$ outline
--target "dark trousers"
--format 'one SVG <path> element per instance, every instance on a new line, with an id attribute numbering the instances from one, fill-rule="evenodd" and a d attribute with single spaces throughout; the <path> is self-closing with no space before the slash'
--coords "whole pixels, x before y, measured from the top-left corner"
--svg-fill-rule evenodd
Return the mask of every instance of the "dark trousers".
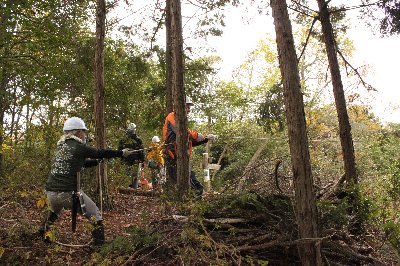
<path id="1" fill-rule="evenodd" d="M 175 185 L 177 182 L 177 169 L 176 160 L 168 159 L 170 160 L 166 160 L 166 165 L 169 182 Z M 198 180 L 194 171 L 190 167 L 190 184 L 192 188 L 196 190 L 196 194 L 198 195 L 202 195 L 204 190 L 203 186 Z"/>

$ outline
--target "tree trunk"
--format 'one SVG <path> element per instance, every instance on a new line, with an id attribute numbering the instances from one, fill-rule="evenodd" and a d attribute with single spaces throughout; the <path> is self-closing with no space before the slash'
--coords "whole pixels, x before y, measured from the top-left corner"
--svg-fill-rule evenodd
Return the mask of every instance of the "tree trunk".
<path id="1" fill-rule="evenodd" d="M 173 111 L 173 98 L 172 77 L 172 57 L 171 36 L 171 0 L 166 0 L 166 17 L 165 21 L 166 25 L 166 108 L 167 114 Z"/>
<path id="2" fill-rule="evenodd" d="M 330 15 L 328 9 L 326 0 L 317 0 L 319 8 L 319 16 L 325 41 L 325 43 L 329 64 L 332 79 L 332 83 L 339 125 L 340 138 L 342 149 L 344 164 L 346 180 L 349 183 L 357 183 L 357 174 L 355 160 L 354 149 L 349 118 L 347 111 L 346 103 L 340 71 L 337 55 L 336 46 L 333 33 L 332 25 L 330 21 Z"/>
<path id="3" fill-rule="evenodd" d="M 4 114 L 3 110 L 0 110 L 0 178 L 1 180 L 4 175 L 4 160 L 3 151 L 2 147 L 4 142 L 4 132 L 3 128 L 4 120 Z M 1 105 L 3 101 L 3 100 L 1 98 L 0 103 Z"/>
<path id="4" fill-rule="evenodd" d="M 177 131 L 177 137 L 176 141 L 177 145 L 177 173 L 178 193 L 182 196 L 188 192 L 189 186 L 189 166 L 188 143 L 188 137 L 187 130 L 188 126 L 187 117 L 185 106 L 184 74 L 183 49 L 183 45 L 181 13 L 181 5 L 180 0 L 170 0 L 170 27 L 171 25 L 170 33 L 171 55 L 172 60 L 171 61 L 172 87 L 175 116 Z"/>
<path id="5" fill-rule="evenodd" d="M 4 177 L 4 160 L 3 151 L 2 147 L 4 142 L 4 120 L 5 112 L 7 104 L 6 102 L 6 98 L 7 78 L 6 68 L 3 64 L 1 67 L 2 69 L 1 73 L 0 88 L 0 177 Z"/>
<path id="6" fill-rule="evenodd" d="M 9 66 L 8 61 L 5 59 L 1 61 L 0 68 L 0 129 L 0 180 L 4 173 L 4 158 L 2 146 L 3 146 L 5 134 L 4 129 L 4 119 L 6 110 L 8 106 L 7 93 L 7 87 L 9 80 L 9 72 L 8 74 Z M 2 47 L 2 53 L 0 56 L 7 58 L 10 52 L 9 46 L 10 45 L 6 42 L 11 40 L 7 39 L 11 34 L 7 34 L 7 26 L 9 18 L 8 11 L 7 13 L 5 9 L 0 11 L 0 37 L 1 35 L 0 43 L 0 47 Z M 10 6 L 9 0 L 5 2 L 6 7 Z"/>
<path id="7" fill-rule="evenodd" d="M 97 0 L 96 15 L 96 40 L 95 63 L 95 100 L 94 98 L 95 106 L 95 114 L 96 136 L 96 144 L 98 149 L 102 149 L 106 148 L 105 135 L 104 101 L 105 88 L 104 79 L 104 49 L 105 27 L 106 9 L 105 0 Z M 105 163 L 101 163 L 97 169 L 96 173 L 98 182 L 97 190 L 99 194 L 100 204 L 100 208 L 102 211 L 102 205 L 103 199 L 107 207 L 110 207 L 111 203 L 108 194 L 108 187 L 106 165 Z"/>
<path id="8" fill-rule="evenodd" d="M 310 156 L 308 148 L 308 141 L 306 131 L 306 127 L 303 98 L 302 95 L 296 54 L 290 20 L 287 10 L 287 5 L 285 0 L 271 0 L 270 3 L 274 20 L 280 68 L 282 76 L 284 91 L 284 96 L 290 149 L 295 191 L 295 210 L 299 233 L 300 238 L 318 238 L 318 219 L 311 170 Z M 300 258 L 303 265 L 322 265 L 321 256 L 320 245 L 315 242 L 300 243 L 298 247 Z"/>

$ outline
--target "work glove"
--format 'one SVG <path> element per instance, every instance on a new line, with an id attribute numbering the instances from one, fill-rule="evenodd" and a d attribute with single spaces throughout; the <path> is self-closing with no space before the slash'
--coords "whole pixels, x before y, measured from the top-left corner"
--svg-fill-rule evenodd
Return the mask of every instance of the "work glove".
<path id="1" fill-rule="evenodd" d="M 134 150 L 127 148 L 126 148 L 122 150 L 123 154 L 122 156 L 126 158 L 127 157 L 135 152 Z"/>
<path id="2" fill-rule="evenodd" d="M 213 134 L 208 134 L 206 137 L 207 139 L 212 141 L 213 140 L 217 139 L 218 136 Z"/>

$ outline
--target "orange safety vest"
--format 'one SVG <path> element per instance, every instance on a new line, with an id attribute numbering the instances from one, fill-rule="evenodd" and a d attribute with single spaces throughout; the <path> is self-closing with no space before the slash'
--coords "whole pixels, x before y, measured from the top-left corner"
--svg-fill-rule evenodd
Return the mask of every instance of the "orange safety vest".
<path id="1" fill-rule="evenodd" d="M 164 123 L 163 132 L 163 138 L 164 142 L 166 145 L 166 151 L 169 156 L 173 159 L 175 159 L 176 149 L 176 128 L 175 117 L 174 112 L 170 112 L 167 116 Z M 199 133 L 193 130 L 188 129 L 188 151 L 190 158 L 192 154 L 192 140 L 197 141 L 199 137 Z"/>

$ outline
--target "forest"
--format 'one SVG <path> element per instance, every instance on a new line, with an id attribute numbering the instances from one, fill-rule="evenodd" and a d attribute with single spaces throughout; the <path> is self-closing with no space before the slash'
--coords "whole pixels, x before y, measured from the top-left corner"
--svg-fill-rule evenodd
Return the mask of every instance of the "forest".
<path id="1" fill-rule="evenodd" d="M 357 10 L 362 21 L 383 36 L 394 36 L 400 33 L 400 0 L 369 0 L 351 1 L 329 0 L 207 0 L 145 0 L 0 0 L 0 190 L 0 265 L 399 265 L 400 247 L 400 124 L 383 122 L 365 101 L 366 95 L 380 89 L 369 84 L 365 78 L 369 67 L 352 64 L 355 48 L 349 33 L 349 10 Z M 145 161 L 140 176 L 141 186 L 135 190 L 129 187 L 131 179 L 121 158 L 104 159 L 96 166 L 77 173 L 79 187 L 97 204 L 104 219 L 105 244 L 93 246 L 91 221 L 66 209 L 43 238 L 38 233 L 50 208 L 45 187 L 65 121 L 71 117 L 81 117 L 88 129 L 87 146 L 99 149 L 116 149 L 132 122 L 143 142 L 145 155 L 150 153 L 153 135 L 162 138 L 165 118 L 172 110 L 176 114 L 177 183 L 170 186 L 168 174 L 162 177 L 162 191 L 151 188 L 151 170 Z M 273 32 L 264 37 L 236 68 L 229 82 L 218 77 L 220 57 L 209 52 L 208 39 L 223 36 L 228 9 L 243 8 L 273 19 Z M 193 149 L 193 155 L 188 154 L 188 128 L 218 137 Z M 196 196 L 190 186 L 190 165 L 204 188 L 203 196 Z M 194 104 L 189 114 L 185 108 L 186 95 Z"/>

